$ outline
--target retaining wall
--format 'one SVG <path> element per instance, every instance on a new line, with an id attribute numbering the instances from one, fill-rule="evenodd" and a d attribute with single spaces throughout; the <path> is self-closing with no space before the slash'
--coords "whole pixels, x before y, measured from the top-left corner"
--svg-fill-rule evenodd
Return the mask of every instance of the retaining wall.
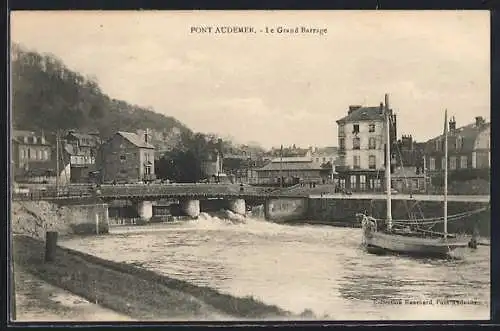
<path id="1" fill-rule="evenodd" d="M 78 234 L 97 234 L 97 225 L 99 234 L 109 233 L 109 225 L 108 208 L 107 204 L 75 205 L 63 206 L 53 203 L 45 201 L 28 201 L 18 202 L 16 201 L 12 203 L 11 213 L 12 227 L 12 233 L 26 234 L 36 238 L 44 238 L 46 231 L 58 231 L 61 235 Z M 98 218 L 98 223 L 96 223 L 96 214 Z"/>
<path id="2" fill-rule="evenodd" d="M 386 200 L 356 199 L 324 199 L 309 199 L 308 210 L 305 219 L 310 220 L 316 220 L 327 224 L 347 226 L 360 226 L 359 222 L 355 216 L 356 213 L 363 212 L 369 213 L 376 218 L 385 218 L 386 212 Z M 408 219 L 408 214 L 414 214 L 414 218 L 435 218 L 443 216 L 443 203 L 438 201 L 418 201 L 392 200 L 392 213 L 393 219 Z M 473 233 L 475 226 L 479 231 L 481 236 L 490 236 L 491 211 L 488 209 L 480 213 L 471 215 L 458 220 L 451 220 L 448 224 L 448 231 L 454 233 L 458 232 Z M 472 211 L 488 206 L 488 203 L 476 202 L 460 202 L 450 201 L 448 204 L 448 215 L 450 216 L 468 211 Z M 443 231 L 443 223 L 440 222 L 431 229 L 434 231 Z"/>

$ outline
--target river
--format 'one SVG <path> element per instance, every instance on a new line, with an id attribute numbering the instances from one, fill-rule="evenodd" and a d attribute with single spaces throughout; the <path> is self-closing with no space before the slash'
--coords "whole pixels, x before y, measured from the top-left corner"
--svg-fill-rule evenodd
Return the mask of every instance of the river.
<path id="1" fill-rule="evenodd" d="M 60 243 L 64 246 L 114 261 L 132 263 L 168 276 L 215 288 L 222 292 L 237 296 L 251 295 L 263 302 L 276 305 L 296 313 L 311 309 L 318 318 L 332 320 L 387 320 L 490 319 L 490 251 L 488 246 L 481 246 L 475 251 L 468 251 L 462 260 L 415 259 L 410 257 L 370 255 L 361 248 L 361 230 L 357 229 L 307 225 L 299 226 L 282 225 L 249 218 L 242 224 L 235 224 L 229 221 L 202 214 L 198 220 L 163 228 L 154 232 L 134 232 L 102 236 L 70 239 Z M 456 299 L 461 301 L 442 301 Z"/>

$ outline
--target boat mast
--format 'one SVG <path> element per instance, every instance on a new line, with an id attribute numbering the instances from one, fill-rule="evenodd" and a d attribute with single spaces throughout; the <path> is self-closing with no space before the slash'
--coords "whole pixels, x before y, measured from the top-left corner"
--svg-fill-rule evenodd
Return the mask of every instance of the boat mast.
<path id="1" fill-rule="evenodd" d="M 392 228 L 392 217 L 391 184 L 391 172 L 390 174 L 391 160 L 390 147 L 391 141 L 390 136 L 391 138 L 390 129 L 390 118 L 388 100 L 389 99 L 388 94 L 385 94 L 385 112 L 384 110 L 386 129 L 386 163 L 385 170 L 386 192 L 386 209 L 387 229 L 390 231 Z"/>
<path id="2" fill-rule="evenodd" d="M 447 109 L 445 109 L 444 135 L 444 147 L 445 151 L 444 155 L 444 203 L 443 207 L 444 211 L 444 233 L 445 239 L 447 236 L 447 215 L 448 209 L 447 211 L 448 185 L 448 138 L 447 115 Z"/>
<path id="3" fill-rule="evenodd" d="M 57 130 L 56 133 L 56 196 L 59 196 L 59 130 Z"/>
<path id="4" fill-rule="evenodd" d="M 284 185 L 283 184 L 283 145 L 281 145 L 280 150 L 280 186 L 282 189 Z"/>

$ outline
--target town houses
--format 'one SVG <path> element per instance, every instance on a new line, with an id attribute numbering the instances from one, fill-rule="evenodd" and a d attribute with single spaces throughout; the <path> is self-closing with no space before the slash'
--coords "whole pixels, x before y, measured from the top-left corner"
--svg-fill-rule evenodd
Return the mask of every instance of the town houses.
<path id="1" fill-rule="evenodd" d="M 384 113 L 388 112 L 390 120 L 391 168 L 391 187 L 399 192 L 420 193 L 428 192 L 432 186 L 440 185 L 444 161 L 444 139 L 442 133 L 424 142 L 416 142 L 411 134 L 404 134 L 398 140 L 396 115 L 390 107 L 388 96 L 377 106 L 350 105 L 344 115 L 336 121 L 338 130 L 338 146 L 315 147 L 279 146 L 266 151 L 246 145 L 236 147 L 224 147 L 220 138 L 217 144 L 206 150 L 200 161 L 201 176 L 203 181 L 217 183 L 237 183 L 268 186 L 287 186 L 301 184 L 333 184 L 336 191 L 382 192 L 386 189 L 384 184 L 386 131 Z M 179 140 L 178 131 L 154 133 L 147 128 L 131 131 L 118 131 L 104 139 L 96 132 L 82 132 L 71 130 L 49 133 L 20 130 L 14 130 L 12 136 L 12 157 L 11 172 L 15 182 L 22 183 L 68 184 L 73 183 L 146 183 L 156 180 L 155 161 L 160 154 L 174 146 L 168 139 Z M 448 141 L 450 178 L 489 178 L 491 151 L 490 145 L 491 125 L 482 117 L 476 117 L 469 123 L 458 127 L 453 115 L 448 122 Z"/>
<path id="2" fill-rule="evenodd" d="M 383 170 L 385 167 L 385 147 L 386 139 L 385 137 L 386 127 L 384 118 L 385 110 L 389 111 L 392 124 L 390 134 L 391 144 L 396 144 L 396 116 L 389 107 L 388 100 L 387 96 L 385 105 L 381 102 L 379 106 L 372 106 L 350 105 L 346 115 L 337 121 L 338 129 L 339 161 L 336 167 L 337 177 L 337 183 L 340 189 L 361 190 L 376 190 L 382 188 L 383 174 Z"/>

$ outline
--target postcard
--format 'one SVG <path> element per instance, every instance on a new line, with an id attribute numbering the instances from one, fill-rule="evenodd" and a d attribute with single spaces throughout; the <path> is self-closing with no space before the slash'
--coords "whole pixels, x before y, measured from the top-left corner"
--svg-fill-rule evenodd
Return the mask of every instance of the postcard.
<path id="1" fill-rule="evenodd" d="M 15 11 L 11 13 L 11 211 L 12 267 L 10 307 L 12 320 L 28 322 L 53 321 L 301 321 L 490 320 L 490 19 L 488 11 L 370 11 Z"/>

